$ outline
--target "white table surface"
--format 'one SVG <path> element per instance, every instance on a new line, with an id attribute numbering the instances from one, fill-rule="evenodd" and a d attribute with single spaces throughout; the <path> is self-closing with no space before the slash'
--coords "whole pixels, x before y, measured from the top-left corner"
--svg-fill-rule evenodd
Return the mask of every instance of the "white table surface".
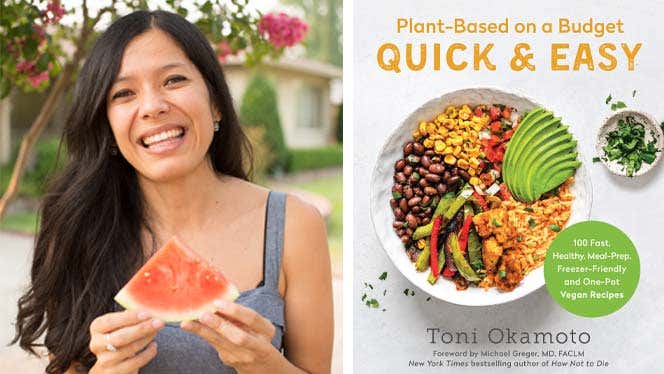
<path id="1" fill-rule="evenodd" d="M 605 1 L 547 3 L 516 1 L 498 3 L 459 1 L 440 2 L 431 0 L 414 2 L 360 1 L 354 3 L 354 173 L 354 238 L 352 252 L 354 259 L 354 373 L 451 372 L 448 368 L 409 370 L 408 360 L 431 360 L 433 351 L 462 351 L 466 349 L 527 350 L 558 349 L 564 346 L 489 344 L 485 332 L 494 327 L 525 331 L 589 331 L 592 340 L 589 344 L 563 347 L 584 350 L 585 359 L 610 361 L 610 367 L 601 370 L 569 369 L 555 372 L 621 372 L 625 370 L 664 369 L 664 276 L 664 257 L 661 234 L 664 230 L 664 165 L 660 164 L 651 174 L 630 181 L 612 175 L 599 163 L 587 165 L 593 184 L 593 203 L 591 218 L 616 225 L 631 238 L 640 256 L 641 272 L 639 285 L 631 300 L 618 312 L 602 318 L 583 318 L 570 314 L 553 301 L 545 287 L 517 301 L 492 307 L 463 307 L 432 299 L 426 302 L 426 295 L 404 278 L 392 264 L 379 243 L 371 223 L 368 197 L 370 177 L 380 148 L 390 132 L 417 107 L 430 99 L 462 87 L 491 86 L 522 91 L 563 117 L 579 141 L 579 151 L 587 161 L 594 156 L 595 135 L 604 118 L 612 113 L 604 101 L 608 94 L 634 108 L 648 112 L 659 121 L 664 121 L 664 36 L 662 18 L 664 2 L 648 2 L 643 5 L 612 5 Z M 600 38 L 559 34 L 523 36 L 398 35 L 395 30 L 396 17 L 413 17 L 428 20 L 462 17 L 485 21 L 502 19 L 508 13 L 512 22 L 520 19 L 542 22 L 560 17 L 583 20 L 591 16 L 607 21 L 623 19 L 626 33 Z M 390 73 L 378 69 L 375 52 L 382 43 L 393 42 L 403 47 L 406 42 L 442 43 L 443 48 L 453 42 L 495 44 L 491 56 L 498 70 L 452 72 L 444 66 L 440 71 Z M 626 71 L 624 59 L 619 59 L 619 67 L 611 72 L 552 72 L 548 66 L 549 46 L 552 42 L 590 42 L 595 50 L 604 41 L 618 44 L 643 42 L 634 72 Z M 427 326 L 456 331 L 478 331 L 480 341 L 477 345 L 429 344 Z M 514 72 L 508 69 L 513 45 L 522 41 L 528 41 L 536 55 L 537 72 Z M 382 306 L 378 309 L 367 308 L 360 300 L 365 292 L 376 296 Z M 416 296 L 406 297 L 402 291 L 407 288 L 416 290 Z M 385 282 L 377 279 L 384 270 L 389 274 Z M 362 282 L 371 282 L 376 290 L 367 290 Z M 466 369 L 462 372 L 486 372 L 478 369 Z M 499 372 L 514 372 L 518 370 L 490 369 Z"/>

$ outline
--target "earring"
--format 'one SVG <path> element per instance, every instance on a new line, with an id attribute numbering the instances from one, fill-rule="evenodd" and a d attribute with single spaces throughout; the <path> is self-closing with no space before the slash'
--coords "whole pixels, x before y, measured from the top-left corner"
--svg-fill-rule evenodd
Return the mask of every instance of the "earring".
<path id="1" fill-rule="evenodd" d="M 111 147 L 110 151 L 111 155 L 116 156 L 118 153 L 118 147 L 116 146 L 111 146 Z"/>
<path id="2" fill-rule="evenodd" d="M 220 129 L 220 121 L 214 121 L 214 132 L 218 132 Z"/>

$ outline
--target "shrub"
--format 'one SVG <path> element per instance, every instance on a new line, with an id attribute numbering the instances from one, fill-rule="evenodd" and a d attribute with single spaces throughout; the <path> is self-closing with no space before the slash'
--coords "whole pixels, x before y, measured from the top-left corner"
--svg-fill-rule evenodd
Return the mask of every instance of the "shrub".
<path id="1" fill-rule="evenodd" d="M 288 150 L 285 143 L 278 110 L 277 103 L 277 96 L 276 91 L 271 82 L 263 74 L 255 74 L 250 81 L 248 85 L 242 100 L 240 112 L 240 122 L 245 126 L 259 126 L 265 129 L 264 139 L 275 159 L 267 167 L 268 171 L 273 172 L 286 169 L 288 165 Z"/>
<path id="2" fill-rule="evenodd" d="M 253 151 L 253 160 L 252 179 L 260 183 L 264 180 L 267 174 L 269 165 L 274 161 L 274 155 L 270 150 L 265 141 L 265 128 L 256 126 L 252 126 L 244 129 L 246 135 L 251 143 Z"/>
<path id="3" fill-rule="evenodd" d="M 340 143 L 344 142 L 343 141 L 343 104 L 341 104 L 338 111 L 336 120 L 336 140 Z"/>
<path id="4" fill-rule="evenodd" d="M 49 178 L 53 173 L 61 168 L 63 163 L 66 158 L 66 153 L 64 145 L 60 155 L 60 160 L 57 159 L 60 140 L 58 137 L 50 137 L 39 140 L 36 145 L 35 160 L 34 165 L 30 168 L 26 169 L 18 190 L 18 195 L 22 197 L 39 197 L 43 194 Z M 0 186 L 1 191 L 5 191 L 9 182 L 16 156 L 14 155 L 12 161 L 0 168 L 0 175 L 2 175 Z"/>
<path id="5" fill-rule="evenodd" d="M 290 149 L 290 157 L 289 172 L 296 172 L 306 170 L 310 170 L 343 165 L 343 154 L 341 144 L 336 145 L 317 148 L 310 148 Z"/>

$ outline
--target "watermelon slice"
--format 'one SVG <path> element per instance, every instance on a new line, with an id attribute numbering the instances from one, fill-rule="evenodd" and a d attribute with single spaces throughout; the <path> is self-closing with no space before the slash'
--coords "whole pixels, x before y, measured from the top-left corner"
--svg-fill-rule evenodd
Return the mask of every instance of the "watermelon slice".
<path id="1" fill-rule="evenodd" d="M 231 301 L 235 300 L 239 295 L 237 287 L 226 279 L 223 274 L 175 237 L 173 237 L 146 262 L 113 299 L 128 310 L 143 310 L 150 311 L 153 317 L 161 319 L 167 322 L 198 319 L 204 312 L 215 312 L 214 301 L 220 299 Z"/>

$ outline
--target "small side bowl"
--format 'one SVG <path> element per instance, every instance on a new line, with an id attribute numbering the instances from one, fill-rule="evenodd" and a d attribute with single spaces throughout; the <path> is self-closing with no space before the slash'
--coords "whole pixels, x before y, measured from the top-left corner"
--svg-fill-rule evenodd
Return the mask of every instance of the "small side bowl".
<path id="1" fill-rule="evenodd" d="M 656 141 L 655 145 L 660 152 L 657 152 L 655 160 L 651 164 L 643 163 L 640 169 L 634 173 L 632 177 L 637 177 L 645 174 L 651 170 L 657 165 L 661 158 L 664 145 L 664 135 L 660 127 L 653 117 L 646 113 L 635 110 L 622 110 L 607 118 L 598 131 L 596 142 L 596 149 L 597 155 L 610 172 L 617 175 L 627 177 L 625 168 L 615 160 L 611 161 L 605 158 L 603 148 L 607 144 L 606 137 L 609 132 L 617 129 L 619 120 L 624 119 L 630 116 L 635 118 L 639 122 L 644 124 L 646 132 L 645 137 L 646 144 L 653 140 L 653 134 Z"/>

